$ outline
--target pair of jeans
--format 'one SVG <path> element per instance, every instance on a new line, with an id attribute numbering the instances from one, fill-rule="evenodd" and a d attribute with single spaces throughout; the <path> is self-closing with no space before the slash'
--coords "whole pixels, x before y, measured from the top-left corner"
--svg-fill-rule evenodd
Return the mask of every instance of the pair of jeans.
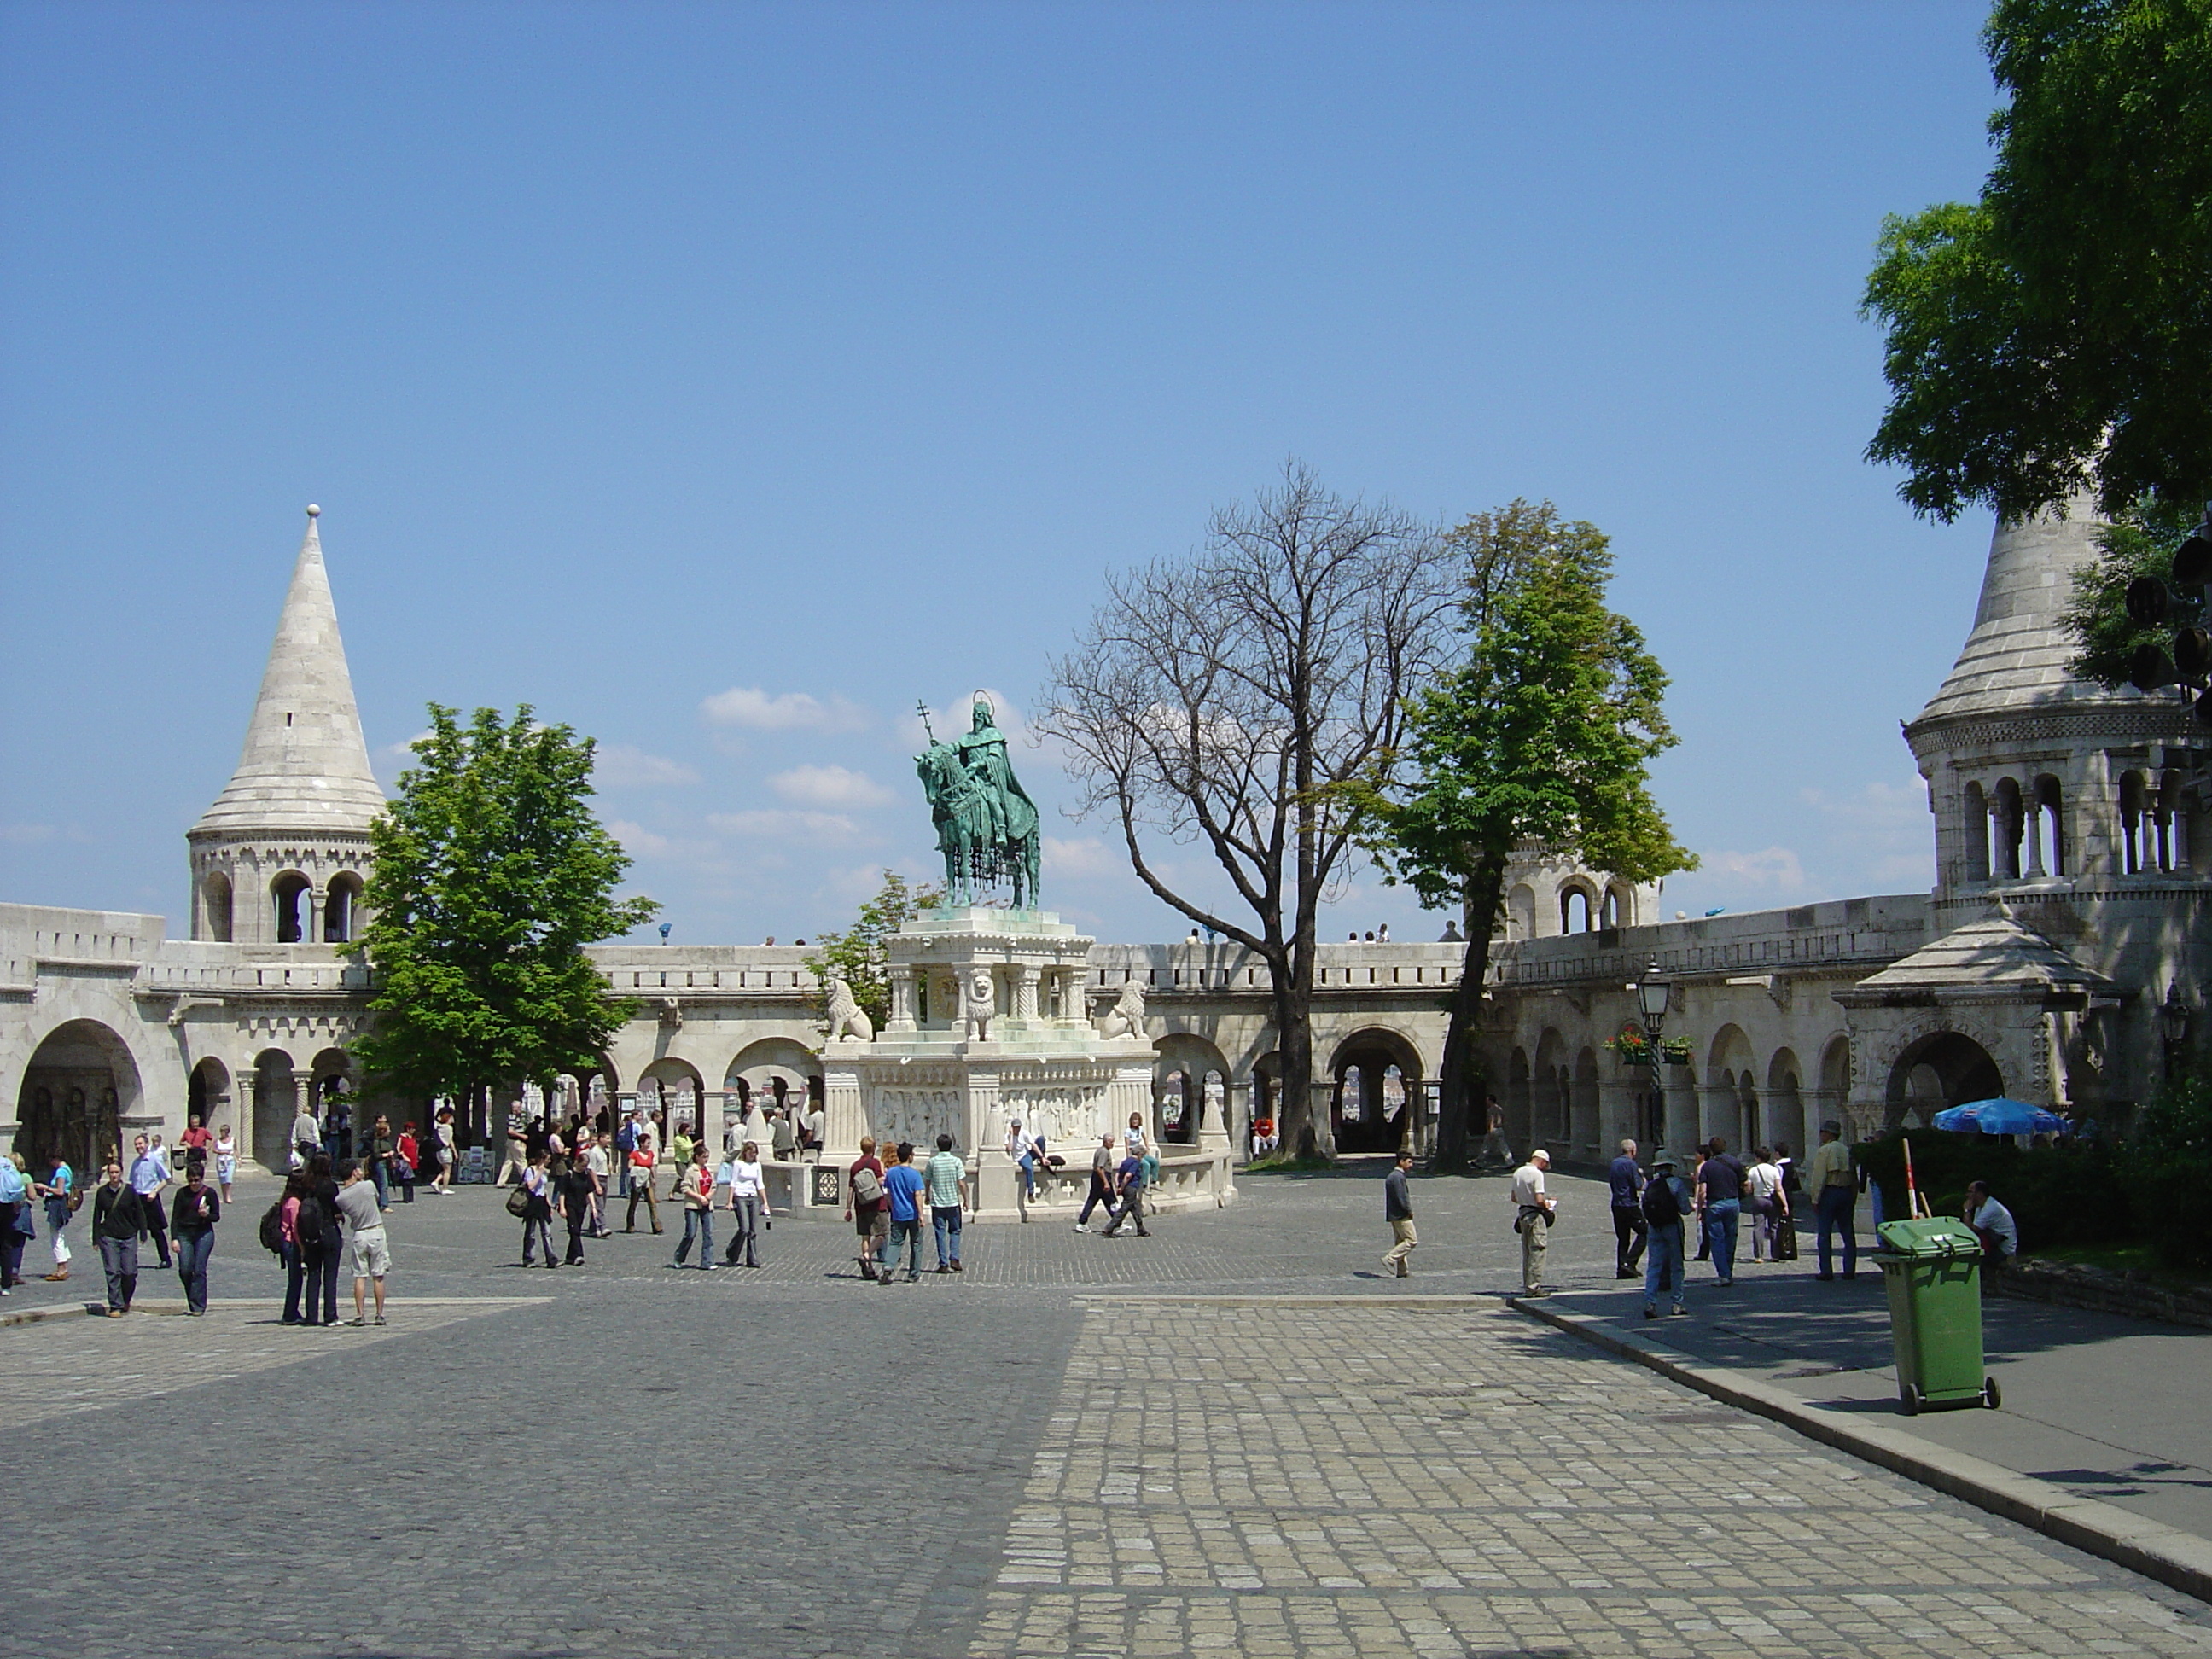
<path id="1" fill-rule="evenodd" d="M 305 1280 L 305 1267 L 298 1243 L 286 1241 L 282 1246 L 281 1259 L 286 1273 L 286 1290 L 283 1322 L 288 1323 L 298 1322 L 301 1317 L 301 1307 Z"/>
<path id="2" fill-rule="evenodd" d="M 6 1222 L 0 1225 L 0 1288 L 11 1288 L 22 1282 L 21 1261 L 27 1237 L 15 1227 L 15 1219 L 17 1206 L 10 1206 Z M 27 1207 L 31 1201 L 27 1198 L 21 1201 L 21 1207 Z"/>
<path id="3" fill-rule="evenodd" d="M 190 1310 L 204 1313 L 207 1303 L 207 1271 L 214 1242 L 212 1228 L 176 1234 L 174 1254 L 177 1269 Z"/>
<path id="4" fill-rule="evenodd" d="M 1751 1208 L 1753 1218 L 1753 1258 L 1754 1261 L 1776 1259 L 1774 1255 L 1776 1236 L 1783 1215 L 1779 1197 L 1753 1201 Z"/>
<path id="5" fill-rule="evenodd" d="M 1023 1177 L 1025 1198 L 1033 1201 L 1036 1194 L 1036 1166 L 1034 1154 L 1025 1152 L 1018 1161 Z"/>
<path id="6" fill-rule="evenodd" d="M 1626 1276 L 1633 1273 L 1646 1248 L 1647 1224 L 1639 1208 L 1615 1205 L 1611 1211 L 1616 1237 L 1616 1268 L 1618 1276 Z"/>
<path id="7" fill-rule="evenodd" d="M 107 1303 L 110 1309 L 127 1312 L 134 1296 L 138 1275 L 137 1242 L 136 1237 L 118 1239 L 100 1236 L 97 1240 L 105 1274 Z"/>
<path id="8" fill-rule="evenodd" d="M 1112 1191 L 1100 1175 L 1094 1170 L 1090 1190 L 1079 1212 L 1076 1224 L 1079 1227 L 1087 1225 L 1094 1209 L 1103 1204 L 1110 1216 L 1113 1206 Z"/>
<path id="9" fill-rule="evenodd" d="M 1718 1280 L 1724 1285 L 1733 1281 L 1741 1219 L 1741 1206 L 1738 1200 L 1726 1200 L 1708 1202 L 1705 1212 L 1705 1227 Z"/>
<path id="10" fill-rule="evenodd" d="M 732 1222 L 733 1235 L 725 1252 L 726 1262 L 738 1266 L 742 1256 L 744 1266 L 757 1268 L 760 1265 L 757 1252 L 761 1200 L 758 1194 L 733 1194 L 732 1200 Z"/>
<path id="11" fill-rule="evenodd" d="M 380 1212 L 388 1207 L 390 1201 L 390 1178 L 386 1161 L 380 1158 L 371 1160 L 368 1171 L 375 1187 Z"/>
<path id="12" fill-rule="evenodd" d="M 306 1297 L 302 1317 L 305 1323 L 333 1325 L 337 1322 L 337 1285 L 343 1250 L 334 1246 L 325 1245 L 319 1254 L 306 1257 Z"/>
<path id="13" fill-rule="evenodd" d="M 554 1251 L 551 1236 L 550 1217 L 532 1215 L 526 1218 L 522 1250 L 522 1263 L 526 1267 L 532 1265 L 533 1254 L 541 1251 L 547 1265 L 554 1262 Z"/>
<path id="14" fill-rule="evenodd" d="M 1644 1271 L 1644 1304 L 1647 1310 L 1656 1310 L 1659 1292 L 1663 1289 L 1670 1290 L 1674 1306 L 1683 1305 L 1685 1288 L 1683 1225 L 1678 1221 L 1662 1225 L 1650 1225 L 1648 1231 L 1648 1253 Z"/>
<path id="15" fill-rule="evenodd" d="M 932 1215 L 937 1265 L 941 1267 L 959 1263 L 961 1258 L 962 1208 L 957 1205 L 949 1206 L 932 1205 Z"/>
<path id="16" fill-rule="evenodd" d="M 1817 1200 L 1818 1259 L 1820 1277 L 1832 1277 L 1832 1235 L 1839 1229 L 1843 1238 L 1844 1270 L 1846 1276 L 1856 1275 L 1857 1250 L 1855 1220 L 1856 1191 L 1850 1184 L 1838 1183 L 1823 1188 Z"/>
<path id="17" fill-rule="evenodd" d="M 712 1211 L 687 1206 L 684 1211 L 684 1233 L 676 1249 L 674 1261 L 678 1267 L 684 1265 L 695 1237 L 698 1238 L 700 1252 L 699 1267 L 702 1270 L 712 1267 Z"/>
<path id="18" fill-rule="evenodd" d="M 921 1223 L 918 1216 L 911 1220 L 893 1219 L 889 1248 L 884 1257 L 882 1271 L 886 1278 L 893 1272 L 902 1246 L 907 1253 L 907 1276 L 911 1280 L 920 1277 L 921 1254 Z"/>

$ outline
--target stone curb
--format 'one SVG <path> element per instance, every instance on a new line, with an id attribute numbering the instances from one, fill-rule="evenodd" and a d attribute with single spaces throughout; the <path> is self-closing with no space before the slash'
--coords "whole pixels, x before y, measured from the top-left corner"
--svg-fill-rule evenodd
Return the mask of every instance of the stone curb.
<path id="1" fill-rule="evenodd" d="M 2201 1600 L 2212 1602 L 2212 1541 L 2099 1500 L 2074 1497 L 2048 1484 L 1883 1425 L 1870 1424 L 1814 1406 L 1769 1384 L 1688 1360 L 1637 1333 L 1617 1330 L 1601 1319 L 1548 1308 L 1510 1296 L 1506 1305 L 1610 1352 L 1639 1364 L 1695 1390 L 2136 1572 Z"/>

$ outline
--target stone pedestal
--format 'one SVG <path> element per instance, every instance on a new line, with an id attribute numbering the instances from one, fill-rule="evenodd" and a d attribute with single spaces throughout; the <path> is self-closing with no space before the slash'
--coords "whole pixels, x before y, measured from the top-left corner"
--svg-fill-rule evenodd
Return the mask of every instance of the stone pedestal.
<path id="1" fill-rule="evenodd" d="M 902 927 L 887 944 L 891 1001 L 884 1030 L 871 1042 L 841 1037 L 823 1047 L 827 1161 L 850 1162 L 863 1133 L 884 1145 L 911 1140 L 924 1161 L 941 1133 L 951 1133 L 976 1184 L 979 1220 L 1019 1218 L 1019 1172 L 1006 1150 L 1009 1121 L 1017 1116 L 1073 1170 L 1086 1171 L 1100 1136 L 1149 1111 L 1155 1050 L 1143 1035 L 1103 1038 L 1087 1017 L 1083 991 L 1091 941 L 1050 913 L 969 907 L 933 910 Z"/>

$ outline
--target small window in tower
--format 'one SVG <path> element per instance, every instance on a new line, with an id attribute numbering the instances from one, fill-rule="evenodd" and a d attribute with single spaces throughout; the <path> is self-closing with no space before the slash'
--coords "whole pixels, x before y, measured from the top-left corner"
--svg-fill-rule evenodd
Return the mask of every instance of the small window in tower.
<path id="1" fill-rule="evenodd" d="M 293 714 L 289 711 L 285 716 L 286 724 L 288 727 L 291 726 L 293 723 Z"/>

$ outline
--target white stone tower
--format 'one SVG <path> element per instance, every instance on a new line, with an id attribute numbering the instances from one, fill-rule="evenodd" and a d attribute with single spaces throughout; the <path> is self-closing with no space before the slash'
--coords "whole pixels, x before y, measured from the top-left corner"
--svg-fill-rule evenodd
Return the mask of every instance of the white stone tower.
<path id="1" fill-rule="evenodd" d="M 1993 1091 L 2090 1110 L 2124 1109 L 2148 1091 L 2169 1060 L 2158 1007 L 2170 995 L 2196 1012 L 2204 967 L 2212 840 L 2191 824 L 2192 711 L 2181 692 L 2108 690 L 2071 673 L 2076 644 L 2062 623 L 2077 572 L 2097 556 L 2096 523 L 2085 500 L 2065 516 L 2001 526 L 1995 531 L 1973 627 L 1952 671 L 1904 734 L 1929 788 L 1937 856 L 1929 945 L 1837 997 L 1852 1010 L 1856 1101 L 1897 1114 L 1906 1073 L 1924 1063 L 1947 1093 Z"/>
<path id="2" fill-rule="evenodd" d="M 237 769 L 222 792 L 189 833 L 192 939 L 252 945 L 347 942 L 359 935 L 360 897 L 369 859 L 368 826 L 386 803 L 370 766 L 318 535 L 319 507 L 307 507 L 308 521 Z"/>

